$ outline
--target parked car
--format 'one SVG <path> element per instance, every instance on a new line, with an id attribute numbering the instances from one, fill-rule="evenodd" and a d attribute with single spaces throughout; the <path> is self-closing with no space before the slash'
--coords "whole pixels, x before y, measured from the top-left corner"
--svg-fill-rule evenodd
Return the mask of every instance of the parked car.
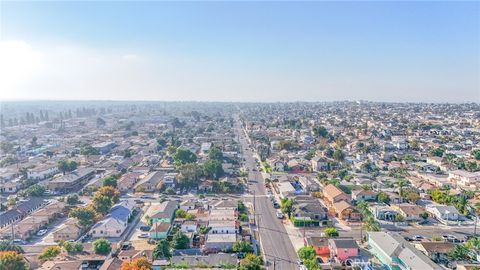
<path id="1" fill-rule="evenodd" d="M 139 227 L 140 230 L 146 232 L 146 231 L 150 231 L 151 227 L 147 225 L 143 225 Z"/>
<path id="2" fill-rule="evenodd" d="M 143 233 L 139 235 L 138 238 L 149 238 L 149 234 L 147 233 Z"/>
<path id="3" fill-rule="evenodd" d="M 130 242 L 124 242 L 121 247 L 121 250 L 127 250 L 131 248 L 132 247 L 132 243 Z"/>
<path id="4" fill-rule="evenodd" d="M 414 237 L 413 235 L 413 240 L 416 241 L 421 241 L 425 239 L 426 238 L 420 235 L 415 235 Z"/>
<path id="5" fill-rule="evenodd" d="M 46 234 L 47 232 L 47 230 L 45 229 L 41 229 L 43 230 L 39 230 L 37 233 L 37 236 L 42 236 Z"/>
<path id="6" fill-rule="evenodd" d="M 278 211 L 277 210 L 276 215 L 278 219 L 283 219 L 284 218 L 284 214 L 282 212 Z"/>
<path id="7" fill-rule="evenodd" d="M 20 245 L 26 245 L 27 243 L 27 242 L 21 239 L 15 239 L 14 238 L 13 243 Z"/>

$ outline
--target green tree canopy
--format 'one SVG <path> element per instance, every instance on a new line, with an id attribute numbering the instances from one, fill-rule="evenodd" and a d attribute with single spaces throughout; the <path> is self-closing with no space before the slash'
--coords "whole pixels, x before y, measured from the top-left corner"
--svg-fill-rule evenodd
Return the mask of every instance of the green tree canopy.
<path id="1" fill-rule="evenodd" d="M 51 260 L 52 259 L 58 256 L 61 252 L 61 248 L 57 246 L 53 246 L 45 248 L 39 256 L 38 258 L 43 261 Z"/>
<path id="2" fill-rule="evenodd" d="M 223 176 L 224 172 L 221 162 L 217 160 L 209 160 L 205 162 L 203 166 L 203 169 L 205 176 L 212 178 L 217 179 L 222 176 Z"/>
<path id="3" fill-rule="evenodd" d="M 75 208 L 70 211 L 69 216 L 72 217 L 77 218 L 79 226 L 86 228 L 94 224 L 95 222 L 95 218 L 96 214 L 95 210 L 91 207 L 90 206 L 88 207 L 79 207 Z"/>
<path id="4" fill-rule="evenodd" d="M 248 253 L 253 252 L 253 248 L 251 244 L 245 241 L 239 241 L 235 242 L 232 248 L 234 252 L 239 252 Z"/>
<path id="5" fill-rule="evenodd" d="M 185 249 L 189 248 L 190 239 L 185 234 L 180 231 L 177 231 L 174 235 L 171 242 L 171 246 L 176 249 Z"/>
<path id="6" fill-rule="evenodd" d="M 27 270 L 28 266 L 22 254 L 18 253 L 15 251 L 0 251 L 0 269 L 11 270 Z"/>
<path id="7" fill-rule="evenodd" d="M 95 253 L 98 254 L 105 255 L 109 254 L 112 248 L 111 245 L 110 241 L 106 240 L 108 239 L 101 238 L 96 240 L 93 243 L 93 248 Z"/>
<path id="8" fill-rule="evenodd" d="M 223 160 L 223 153 L 221 148 L 215 145 L 211 147 L 208 154 L 209 159 L 221 161 Z"/>
<path id="9" fill-rule="evenodd" d="M 170 250 L 170 245 L 168 241 L 164 240 L 160 240 L 155 247 L 153 251 L 153 255 L 155 259 L 168 258 L 169 258 L 172 256 Z"/>
<path id="10" fill-rule="evenodd" d="M 176 166 L 178 166 L 189 163 L 193 163 L 197 161 L 197 156 L 192 152 L 190 150 L 179 147 L 180 148 L 177 148 L 175 153 L 173 156 L 174 161 Z"/>

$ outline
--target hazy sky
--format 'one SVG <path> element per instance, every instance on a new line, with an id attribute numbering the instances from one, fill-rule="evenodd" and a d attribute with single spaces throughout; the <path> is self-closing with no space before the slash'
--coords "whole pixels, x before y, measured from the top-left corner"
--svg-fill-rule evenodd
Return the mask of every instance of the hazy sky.
<path id="1" fill-rule="evenodd" d="M 360 99 L 390 101 L 480 102 L 480 4 L 476 2 L 260 2 L 176 2 L 2 2 L 0 4 L 0 99 L 95 99 L 128 100 L 303 101 L 355 100 Z"/>

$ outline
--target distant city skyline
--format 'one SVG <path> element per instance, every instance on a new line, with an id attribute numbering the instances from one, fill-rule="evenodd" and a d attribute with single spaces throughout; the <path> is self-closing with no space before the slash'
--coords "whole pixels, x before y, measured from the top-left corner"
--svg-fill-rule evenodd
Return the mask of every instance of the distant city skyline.
<path id="1" fill-rule="evenodd" d="M 4 2 L 0 6 L 0 100 L 96 100 L 270 102 L 363 100 L 393 102 L 480 102 L 480 2 L 203 2 Z"/>

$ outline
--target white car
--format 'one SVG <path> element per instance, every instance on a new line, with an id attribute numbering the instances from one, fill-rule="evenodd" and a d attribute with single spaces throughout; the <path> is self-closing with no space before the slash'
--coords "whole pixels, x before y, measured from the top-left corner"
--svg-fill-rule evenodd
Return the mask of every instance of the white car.
<path id="1" fill-rule="evenodd" d="M 45 229 L 41 229 L 43 230 L 39 230 L 37 233 L 37 236 L 42 236 L 46 234 L 47 230 Z"/>
<path id="2" fill-rule="evenodd" d="M 281 212 L 277 211 L 276 214 L 277 218 L 279 219 L 283 219 L 284 218 L 284 214 Z"/>

